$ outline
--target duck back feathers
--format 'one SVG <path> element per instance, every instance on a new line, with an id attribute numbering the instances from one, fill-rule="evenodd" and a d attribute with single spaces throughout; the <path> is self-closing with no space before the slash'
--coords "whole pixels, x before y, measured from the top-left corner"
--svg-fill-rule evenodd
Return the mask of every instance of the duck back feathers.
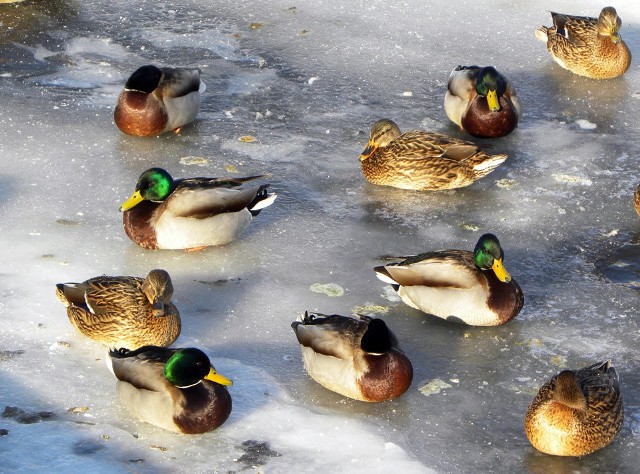
<path id="1" fill-rule="evenodd" d="M 167 346 L 174 342 L 180 334 L 181 324 L 179 312 L 170 300 L 173 290 L 169 274 L 163 270 L 152 270 L 146 278 L 123 276 L 99 276 L 80 283 L 56 284 L 56 296 L 67 307 L 67 314 L 72 325 L 85 336 L 110 347 L 120 347 L 125 346 L 136 348 L 149 344 Z"/>
<path id="2" fill-rule="evenodd" d="M 617 77 L 625 73 L 629 68 L 631 61 L 631 54 L 627 46 L 620 36 L 621 20 L 616 11 L 613 7 L 604 7 L 598 18 L 569 15 L 551 12 L 553 27 L 540 26 L 534 34 L 538 39 L 546 44 L 549 53 L 560 66 L 578 75 L 598 79 L 607 79 Z"/>

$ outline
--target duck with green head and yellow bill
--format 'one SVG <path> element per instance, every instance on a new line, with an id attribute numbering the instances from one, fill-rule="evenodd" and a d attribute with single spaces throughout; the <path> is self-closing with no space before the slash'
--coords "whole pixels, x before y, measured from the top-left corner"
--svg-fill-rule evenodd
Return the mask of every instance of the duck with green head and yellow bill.
<path id="1" fill-rule="evenodd" d="M 445 111 L 449 119 L 471 135 L 490 138 L 500 137 L 508 134 L 516 128 L 521 114 L 521 107 L 513 84 L 492 66 L 483 67 L 475 66 L 458 66 L 452 71 L 448 83 L 448 89 L 445 95 L 444 104 Z"/>
<path id="2" fill-rule="evenodd" d="M 595 79 L 608 79 L 620 76 L 628 70 L 631 63 L 631 53 L 625 42 L 621 39 L 620 32 L 622 22 L 615 9 L 609 6 L 602 9 L 598 18 L 584 17 L 551 12 L 553 27 L 540 26 L 535 33 L 536 38 L 546 44 L 549 53 L 557 64 L 575 74 Z"/>
<path id="3" fill-rule="evenodd" d="M 255 184 L 251 182 L 264 176 L 257 176 L 238 178 L 203 178 L 173 179 L 166 170 L 159 168 L 152 168 L 142 173 L 131 196 L 121 206 L 125 231 L 131 240 L 146 249 L 176 249 L 197 250 L 208 246 L 223 245 L 236 239 L 260 211 L 274 202 L 276 195 L 267 192 L 268 184 Z"/>
<path id="4" fill-rule="evenodd" d="M 516 317 L 525 303 L 521 288 L 505 269 L 504 262 L 504 252 L 496 236 L 492 234 L 484 234 L 479 239 L 473 252 L 461 250 L 444 250 L 429 252 L 407 258 L 400 262 L 374 268 L 378 279 L 390 284 L 406 304 L 421 311 L 447 320 L 456 321 L 475 326 L 493 326 L 503 324 Z"/>
<path id="5" fill-rule="evenodd" d="M 144 278 L 125 276 L 98 276 L 79 283 L 62 283 L 56 285 L 56 296 L 65 305 L 70 322 L 79 332 L 100 343 L 110 347 L 129 347 L 133 349 L 146 345 L 168 346 L 176 340 L 181 330 L 181 320 L 178 310 L 172 302 L 173 288 L 171 278 L 165 270 L 154 269 Z"/>
<path id="6" fill-rule="evenodd" d="M 396 123 L 388 119 L 381 119 L 374 123 L 371 129 L 369 142 L 360 156 L 362 173 L 370 183 L 400 188 L 427 191 L 454 189 L 467 186 L 494 170 L 508 158 L 506 154 L 488 155 L 474 144 L 438 133 L 415 130 L 402 133 Z"/>
<path id="7" fill-rule="evenodd" d="M 553 377 L 542 386 L 526 412 L 525 421 L 525 432 L 532 445 L 543 453 L 559 456 L 583 456 L 608 446 L 620 432 L 623 424 L 624 413 L 618 376 L 610 361 L 605 361 L 577 370 L 564 370 Z"/>
<path id="8" fill-rule="evenodd" d="M 189 434 L 205 433 L 217 428 L 225 422 L 231 413 L 232 405 L 231 397 L 226 387 L 232 385 L 232 381 L 216 372 L 207 355 L 197 348 L 183 348 L 179 349 L 150 346 L 146 346 L 133 351 L 124 348 L 110 350 L 107 364 L 118 380 L 117 391 L 120 402 L 139 419 L 156 426 L 175 432 Z"/>

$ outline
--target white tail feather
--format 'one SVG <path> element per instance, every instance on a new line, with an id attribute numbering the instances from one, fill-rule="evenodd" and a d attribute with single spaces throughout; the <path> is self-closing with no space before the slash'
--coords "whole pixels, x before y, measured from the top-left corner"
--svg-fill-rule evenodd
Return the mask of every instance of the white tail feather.
<path id="1" fill-rule="evenodd" d="M 269 206 L 274 202 L 277 197 L 277 194 L 273 193 L 267 195 L 266 199 L 261 200 L 257 203 L 251 208 L 248 210 L 255 211 L 261 210 Z"/>
<path id="2" fill-rule="evenodd" d="M 383 273 L 378 272 L 376 271 L 375 273 L 378 279 L 388 284 L 397 285 L 398 283 L 389 276 Z"/>

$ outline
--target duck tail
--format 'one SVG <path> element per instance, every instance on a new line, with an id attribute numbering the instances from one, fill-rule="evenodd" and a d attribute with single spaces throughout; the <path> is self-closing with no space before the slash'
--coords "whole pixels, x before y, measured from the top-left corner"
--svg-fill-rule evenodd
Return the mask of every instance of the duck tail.
<path id="1" fill-rule="evenodd" d="M 254 199 L 247 207 L 248 209 L 254 217 L 258 215 L 261 210 L 269 206 L 274 202 L 277 197 L 277 194 L 268 192 L 267 189 L 269 185 L 264 185 L 260 187 L 260 188 Z"/>
<path id="2" fill-rule="evenodd" d="M 542 42 L 547 43 L 548 39 L 548 27 L 542 26 L 538 28 L 537 28 L 535 32 L 535 37 Z"/>
<path id="3" fill-rule="evenodd" d="M 374 271 L 378 279 L 386 283 L 391 285 L 397 291 L 399 288 L 399 284 L 395 281 L 391 275 L 385 267 L 386 266 L 378 266 L 374 267 Z"/>
<path id="4" fill-rule="evenodd" d="M 486 175 L 490 173 L 494 170 L 507 159 L 508 155 L 504 154 L 490 155 L 484 154 L 480 154 L 472 160 L 470 164 L 475 173 L 475 175 L 479 178 Z"/>

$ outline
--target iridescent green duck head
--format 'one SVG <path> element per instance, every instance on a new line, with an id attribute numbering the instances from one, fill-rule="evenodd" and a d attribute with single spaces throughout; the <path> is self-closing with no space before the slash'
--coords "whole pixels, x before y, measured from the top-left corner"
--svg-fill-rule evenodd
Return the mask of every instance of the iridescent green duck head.
<path id="1" fill-rule="evenodd" d="M 480 237 L 474 249 L 474 262 L 481 270 L 493 270 L 497 278 L 501 281 L 507 283 L 511 282 L 511 277 L 503 265 L 504 253 L 496 236 L 492 234 L 485 234 Z"/>
<path id="2" fill-rule="evenodd" d="M 492 66 L 488 66 L 481 69 L 476 80 L 476 90 L 477 94 L 486 98 L 489 109 L 494 112 L 501 110 L 499 98 L 503 96 L 506 91 L 507 83 L 504 77 Z"/>
<path id="3" fill-rule="evenodd" d="M 359 156 L 361 162 L 373 155 L 378 148 L 383 148 L 389 145 L 392 141 L 400 136 L 401 132 L 396 123 L 389 119 L 381 119 L 374 123 L 371 129 L 370 136 L 368 143 L 361 155 Z"/>
<path id="4" fill-rule="evenodd" d="M 167 171 L 161 168 L 152 168 L 142 173 L 137 182 L 134 193 L 120 206 L 120 211 L 128 211 L 144 200 L 148 200 L 158 202 L 164 201 L 173 191 L 175 187 L 173 178 Z"/>
<path id="5" fill-rule="evenodd" d="M 164 376 L 170 383 L 179 388 L 187 388 L 195 385 L 204 380 L 208 380 L 226 386 L 232 385 L 232 381 L 218 373 L 215 370 L 211 365 L 209 358 L 201 350 L 194 348 L 185 348 L 177 351 L 166 361 L 164 368 Z"/>

